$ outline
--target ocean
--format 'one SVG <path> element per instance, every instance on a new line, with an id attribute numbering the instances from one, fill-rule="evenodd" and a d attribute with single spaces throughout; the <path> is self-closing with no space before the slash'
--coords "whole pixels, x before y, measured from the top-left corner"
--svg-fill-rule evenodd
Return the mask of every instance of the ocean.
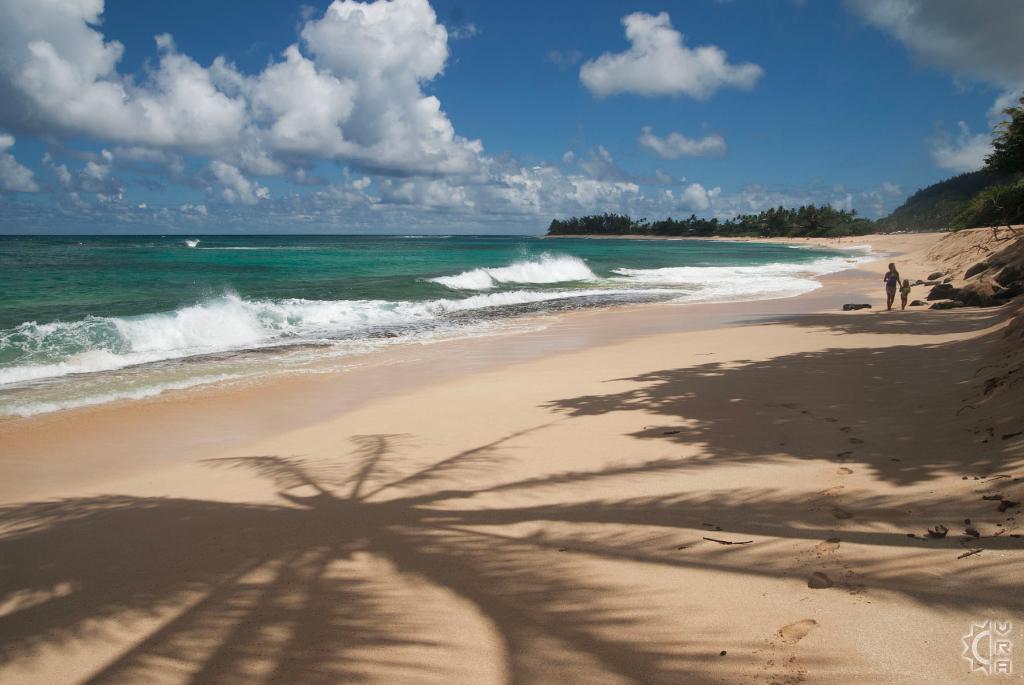
<path id="1" fill-rule="evenodd" d="M 864 250 L 840 251 L 773 244 L 686 240 L 550 239 L 516 236 L 198 236 L 34 237 L 0 236 L 0 416 L 23 416 L 280 373 L 319 371 L 383 346 L 489 334 L 522 324 L 526 315 L 643 302 L 732 301 L 796 296 L 820 287 L 815 277 L 845 269 L 864 258 Z"/>

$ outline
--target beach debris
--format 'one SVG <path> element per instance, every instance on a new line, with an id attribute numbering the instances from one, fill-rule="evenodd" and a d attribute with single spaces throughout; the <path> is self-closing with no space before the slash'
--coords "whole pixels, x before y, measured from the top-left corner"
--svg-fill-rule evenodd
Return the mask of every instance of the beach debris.
<path id="1" fill-rule="evenodd" d="M 986 479 L 986 482 L 995 480 L 1011 478 L 1011 474 L 999 474 L 997 475 L 996 475 Z"/>
<path id="2" fill-rule="evenodd" d="M 934 527 L 928 530 L 928 536 L 935 538 L 945 538 L 948 532 L 948 528 L 941 524 L 939 524 Z"/>
<path id="3" fill-rule="evenodd" d="M 842 305 L 842 311 L 854 311 L 864 309 L 871 309 L 873 305 L 864 303 L 865 304 L 857 304 L 850 303 Z"/>
<path id="4" fill-rule="evenodd" d="M 808 581 L 808 587 L 815 589 L 826 589 L 833 586 L 833 582 L 826 573 L 818 571 L 812 573 Z"/>
<path id="5" fill-rule="evenodd" d="M 678 430 L 670 430 L 668 431 L 663 431 L 662 435 L 673 435 L 678 434 L 682 431 Z"/>
<path id="6" fill-rule="evenodd" d="M 981 500 L 992 501 L 1000 501 L 1004 499 L 1003 495 L 999 494 L 992 494 L 988 495 L 983 495 Z"/>
<path id="7" fill-rule="evenodd" d="M 719 652 L 719 656 L 726 656 L 727 652 L 727 650 L 722 650 Z"/>
<path id="8" fill-rule="evenodd" d="M 1003 499 L 1000 503 L 997 508 L 1000 513 L 1007 511 L 1008 509 L 1020 506 L 1020 502 L 1011 500 Z"/>
<path id="9" fill-rule="evenodd" d="M 790 644 L 794 644 L 798 642 L 813 630 L 819 624 L 813 619 L 805 619 L 785 625 L 776 632 L 783 640 Z"/>
<path id="10" fill-rule="evenodd" d="M 980 553 L 984 550 L 979 548 L 980 549 L 974 549 L 959 555 L 957 557 L 958 560 L 972 556 Z"/>
<path id="11" fill-rule="evenodd" d="M 742 541 L 730 541 L 714 538 L 704 536 L 703 539 L 709 541 L 724 545 L 742 545 L 751 544 L 754 540 Z"/>
<path id="12" fill-rule="evenodd" d="M 918 307 L 925 306 L 926 303 L 924 301 L 917 299 L 916 299 L 911 302 L 910 302 L 909 306 L 914 307 Z"/>
<path id="13" fill-rule="evenodd" d="M 965 530 L 965 534 L 972 537 L 976 538 L 980 538 L 980 532 L 976 529 L 972 527 L 967 527 Z"/>

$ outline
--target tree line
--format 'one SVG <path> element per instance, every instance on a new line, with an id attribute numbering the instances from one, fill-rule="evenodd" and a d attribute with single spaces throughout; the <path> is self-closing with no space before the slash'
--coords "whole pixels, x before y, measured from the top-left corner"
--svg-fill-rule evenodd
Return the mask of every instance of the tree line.
<path id="1" fill-rule="evenodd" d="M 548 229 L 548 235 L 641 235 L 706 237 L 718 235 L 772 237 L 860 235 L 872 232 L 874 225 L 871 221 L 858 217 L 856 211 L 837 209 L 827 205 L 806 205 L 795 208 L 776 207 L 754 214 L 744 214 L 723 220 L 699 217 L 694 214 L 682 219 L 667 218 L 662 220 L 635 219 L 623 214 L 608 213 L 552 220 Z"/>

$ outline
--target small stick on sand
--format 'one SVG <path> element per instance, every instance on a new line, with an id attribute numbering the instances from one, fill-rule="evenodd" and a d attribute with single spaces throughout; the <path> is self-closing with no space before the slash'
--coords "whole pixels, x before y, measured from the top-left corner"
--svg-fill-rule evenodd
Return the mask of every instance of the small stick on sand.
<path id="1" fill-rule="evenodd" d="M 714 542 L 724 545 L 741 545 L 750 544 L 754 541 L 729 541 L 708 537 L 703 537 L 703 539 Z"/>
<path id="2" fill-rule="evenodd" d="M 958 556 L 957 559 L 961 559 L 975 555 L 980 553 L 984 550 L 980 549 L 976 549 L 964 553 Z"/>

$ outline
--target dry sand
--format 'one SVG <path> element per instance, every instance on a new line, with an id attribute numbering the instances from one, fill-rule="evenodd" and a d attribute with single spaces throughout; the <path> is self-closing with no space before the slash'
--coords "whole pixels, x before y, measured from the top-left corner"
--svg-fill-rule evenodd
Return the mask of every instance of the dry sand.
<path id="1" fill-rule="evenodd" d="M 375 682 L 502 683 L 949 683 L 981 681 L 960 654 L 972 621 L 1012 619 L 1019 671 L 1024 670 L 1021 510 L 982 496 L 1024 500 L 1024 396 L 1010 366 L 1019 335 L 1020 308 L 879 312 L 881 271 L 878 264 L 825 278 L 826 287 L 805 298 L 729 305 L 659 306 L 560 317 L 538 332 L 431 346 L 345 376 L 299 379 L 70 412 L 0 426 L 0 682 L 296 683 Z M 987 238 L 979 232 L 954 235 L 871 236 L 850 241 L 895 254 L 905 276 L 922 278 Z M 838 303 L 872 301 L 874 311 L 840 313 Z M 950 530 L 944 538 L 928 538 L 927 530 L 941 523 Z"/>

